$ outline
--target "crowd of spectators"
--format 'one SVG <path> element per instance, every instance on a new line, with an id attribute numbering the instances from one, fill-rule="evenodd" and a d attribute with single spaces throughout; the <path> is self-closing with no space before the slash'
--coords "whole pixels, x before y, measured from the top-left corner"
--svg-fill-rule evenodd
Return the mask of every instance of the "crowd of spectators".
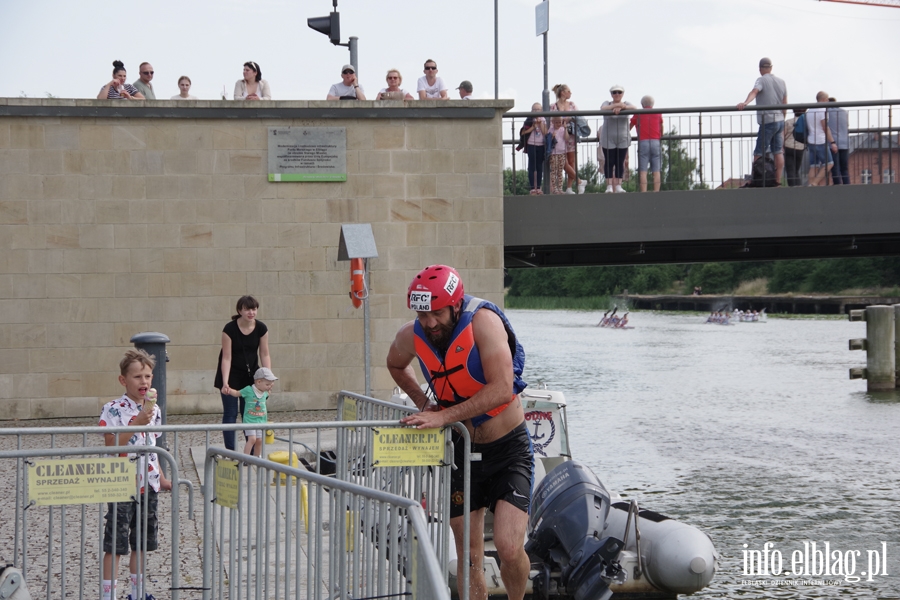
<path id="1" fill-rule="evenodd" d="M 402 75 L 398 69 L 389 69 L 386 78 L 387 86 L 379 91 L 375 99 L 380 100 L 449 99 L 449 89 L 438 75 L 437 63 L 429 58 L 424 64 L 423 76 L 418 79 L 415 94 L 401 87 Z M 122 61 L 116 60 L 113 64 L 113 76 L 111 81 L 103 86 L 97 96 L 98 99 L 157 100 L 152 81 L 155 73 L 151 64 L 146 61 L 139 66 L 139 78 L 131 84 L 127 83 L 127 72 Z M 243 64 L 243 76 L 234 85 L 233 100 L 272 100 L 271 86 L 263 77 L 259 63 L 249 61 Z M 356 68 L 350 63 L 341 68 L 341 81 L 332 85 L 326 95 L 326 100 L 367 100 L 365 92 L 357 77 Z M 190 92 L 192 82 L 188 76 L 183 75 L 177 80 L 179 93 L 171 97 L 172 100 L 198 100 Z M 464 79 L 457 88 L 460 99 L 473 99 L 473 84 Z M 224 88 L 221 99 L 226 99 Z"/>

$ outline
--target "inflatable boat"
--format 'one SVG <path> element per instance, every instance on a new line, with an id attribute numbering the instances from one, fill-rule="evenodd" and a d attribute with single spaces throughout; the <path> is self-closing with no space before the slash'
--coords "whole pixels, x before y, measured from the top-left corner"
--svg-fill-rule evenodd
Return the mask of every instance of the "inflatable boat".
<path id="1" fill-rule="evenodd" d="M 640 507 L 635 500 L 626 501 L 608 491 L 594 473 L 584 464 L 571 458 L 565 410 L 566 402 L 562 392 L 528 389 L 519 394 L 535 453 L 535 480 L 525 547 L 532 562 L 527 591 L 535 600 L 548 599 L 604 600 L 615 594 L 615 598 L 673 598 L 678 594 L 691 594 L 707 586 L 716 574 L 719 557 L 710 538 L 697 528 Z M 485 517 L 485 576 L 488 595 L 505 595 L 493 538 L 493 517 L 489 511 Z M 452 556 L 449 567 L 452 593 L 456 593 L 456 559 Z"/>

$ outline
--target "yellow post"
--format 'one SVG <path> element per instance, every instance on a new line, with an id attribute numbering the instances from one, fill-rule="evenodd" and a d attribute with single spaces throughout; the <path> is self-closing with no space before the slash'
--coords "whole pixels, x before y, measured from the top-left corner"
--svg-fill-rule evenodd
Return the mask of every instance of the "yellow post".
<path id="1" fill-rule="evenodd" d="M 306 533 L 310 532 L 309 531 L 308 510 L 308 484 L 305 482 L 301 482 L 300 489 L 301 502 L 302 516 L 305 526 Z"/>

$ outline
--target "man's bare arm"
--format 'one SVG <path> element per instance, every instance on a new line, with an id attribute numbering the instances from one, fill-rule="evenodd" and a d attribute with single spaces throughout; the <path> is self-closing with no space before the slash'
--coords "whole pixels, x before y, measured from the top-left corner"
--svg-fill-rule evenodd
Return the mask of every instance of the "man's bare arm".
<path id="1" fill-rule="evenodd" d="M 410 322 L 401 327 L 391 345 L 387 358 L 387 367 L 392 377 L 399 387 L 405 392 L 421 411 L 426 409 L 429 401 L 427 397 L 420 387 L 413 368 L 412 363 L 416 357 L 415 348 L 413 322 Z"/>

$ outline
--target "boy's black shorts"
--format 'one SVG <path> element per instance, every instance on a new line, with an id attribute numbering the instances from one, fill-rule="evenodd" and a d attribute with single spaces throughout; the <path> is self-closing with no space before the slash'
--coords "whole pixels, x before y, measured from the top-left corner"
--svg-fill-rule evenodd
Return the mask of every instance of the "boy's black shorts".
<path id="1" fill-rule="evenodd" d="M 527 513 L 529 508 L 533 483 L 533 450 L 530 438 L 524 422 L 499 440 L 484 444 L 472 444 L 471 453 L 481 452 L 481 461 L 471 462 L 471 488 L 470 511 L 486 507 L 493 512 L 498 500 L 506 501 Z M 464 451 L 461 437 L 454 431 L 453 435 L 454 449 L 454 462 L 458 468 L 451 472 L 451 496 L 450 517 L 462 517 L 464 510 L 464 474 L 463 465 Z"/>
<path id="2" fill-rule="evenodd" d="M 137 501 L 114 503 L 108 504 L 104 534 L 103 550 L 107 553 L 112 552 L 111 545 L 111 535 L 113 524 L 113 507 L 116 506 L 116 555 L 127 555 L 129 551 L 129 543 L 132 550 L 140 550 L 146 541 L 146 551 L 156 550 L 158 546 L 157 532 L 158 528 L 157 506 L 158 502 L 158 493 L 151 489 L 147 496 L 139 495 Z M 147 531 L 142 533 L 139 547 L 137 537 L 138 527 L 143 527 L 144 521 L 144 508 L 145 501 L 147 510 Z"/>

